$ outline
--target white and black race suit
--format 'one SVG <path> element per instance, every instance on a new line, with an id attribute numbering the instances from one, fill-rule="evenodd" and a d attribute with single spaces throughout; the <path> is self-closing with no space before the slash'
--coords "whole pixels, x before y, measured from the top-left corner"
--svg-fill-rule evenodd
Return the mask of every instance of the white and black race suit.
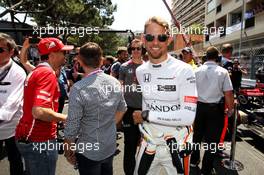
<path id="1" fill-rule="evenodd" d="M 195 116 L 197 100 L 197 93 L 194 73 L 191 66 L 168 55 L 166 60 L 159 64 L 154 64 L 147 62 L 136 69 L 136 74 L 143 96 L 142 110 L 149 110 L 149 122 L 145 121 L 139 126 L 144 139 L 142 139 L 141 147 L 137 156 L 137 169 L 134 174 L 158 174 L 163 165 L 168 175 L 182 174 L 186 174 L 184 169 L 188 166 L 179 155 L 182 145 L 187 142 L 191 142 L 191 126 L 193 123 Z M 175 162 L 173 156 L 177 156 L 181 162 Z M 145 155 L 143 162 L 142 160 L 144 153 Z M 178 149 L 175 151 L 172 149 Z"/>

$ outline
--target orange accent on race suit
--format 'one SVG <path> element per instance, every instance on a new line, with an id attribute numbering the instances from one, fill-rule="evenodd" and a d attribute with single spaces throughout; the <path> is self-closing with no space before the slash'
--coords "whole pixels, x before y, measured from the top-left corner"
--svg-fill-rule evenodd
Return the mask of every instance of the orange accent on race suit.
<path id="1" fill-rule="evenodd" d="M 193 96 L 185 96 L 184 98 L 184 102 L 189 103 L 195 103 L 196 105 L 197 101 L 197 97 Z"/>
<path id="2" fill-rule="evenodd" d="M 190 156 L 189 155 L 183 158 L 184 174 L 185 175 L 189 175 L 189 167 L 190 169 L 189 164 Z"/>
<path id="3" fill-rule="evenodd" d="M 191 125 L 189 128 L 188 126 L 189 131 L 188 136 L 187 134 L 184 140 L 184 143 L 186 143 L 188 138 L 192 132 L 193 130 Z"/>

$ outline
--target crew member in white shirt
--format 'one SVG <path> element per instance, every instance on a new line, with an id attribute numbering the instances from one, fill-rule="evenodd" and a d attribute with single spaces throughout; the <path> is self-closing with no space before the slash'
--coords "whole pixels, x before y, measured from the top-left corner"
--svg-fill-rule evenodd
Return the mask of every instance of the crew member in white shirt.
<path id="1" fill-rule="evenodd" d="M 3 143 L 5 143 L 5 147 L 7 151 L 7 154 L 10 165 L 10 175 L 23 175 L 23 165 L 21 157 L 19 152 L 16 146 L 14 135 L 16 126 L 19 120 L 22 115 L 23 93 L 24 88 L 24 82 L 26 78 L 26 74 L 24 70 L 11 59 L 12 56 L 16 47 L 16 42 L 8 35 L 0 32 L 0 97 L 1 95 L 0 102 L 0 154 L 3 149 Z"/>

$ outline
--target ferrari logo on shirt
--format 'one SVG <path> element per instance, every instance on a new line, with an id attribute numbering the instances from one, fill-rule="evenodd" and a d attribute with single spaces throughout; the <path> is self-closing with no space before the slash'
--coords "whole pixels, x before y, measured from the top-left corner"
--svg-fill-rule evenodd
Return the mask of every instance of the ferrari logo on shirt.
<path id="1" fill-rule="evenodd" d="M 53 42 L 51 42 L 48 46 L 49 49 L 57 46 L 56 45 L 54 42 Z"/>

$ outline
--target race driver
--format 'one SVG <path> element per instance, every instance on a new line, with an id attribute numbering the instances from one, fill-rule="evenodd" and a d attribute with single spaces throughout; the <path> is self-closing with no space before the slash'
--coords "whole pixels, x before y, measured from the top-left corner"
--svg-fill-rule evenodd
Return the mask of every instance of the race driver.
<path id="1" fill-rule="evenodd" d="M 142 38 L 147 50 L 150 60 L 136 69 L 136 74 L 143 96 L 142 111 L 137 111 L 133 113 L 134 123 L 140 123 L 139 127 L 143 137 L 137 159 L 137 166 L 134 174 L 143 175 L 155 175 L 159 174 L 162 167 L 164 168 L 168 175 L 183 174 L 189 174 L 189 155 L 191 150 L 192 132 L 191 126 L 194 120 L 197 100 L 197 93 L 194 73 L 191 66 L 170 56 L 167 52 L 167 47 L 172 40 L 169 34 L 169 26 L 167 22 L 158 17 L 152 17 L 145 23 L 144 34 Z"/>

